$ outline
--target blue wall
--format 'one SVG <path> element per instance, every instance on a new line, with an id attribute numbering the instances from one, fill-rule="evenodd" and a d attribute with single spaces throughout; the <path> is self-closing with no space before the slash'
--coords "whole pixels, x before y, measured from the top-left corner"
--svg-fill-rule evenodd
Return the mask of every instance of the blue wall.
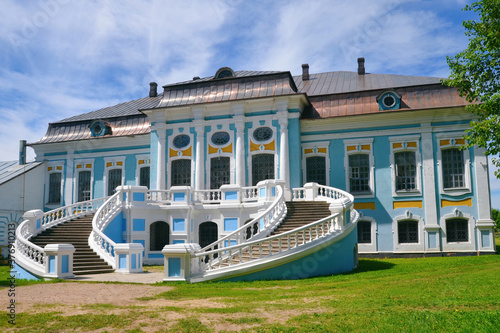
<path id="1" fill-rule="evenodd" d="M 126 231 L 126 220 L 124 219 L 123 212 L 120 212 L 108 225 L 104 231 L 105 236 L 106 235 L 112 240 L 116 243 L 125 243 L 126 241 L 123 237 L 123 232 Z"/>

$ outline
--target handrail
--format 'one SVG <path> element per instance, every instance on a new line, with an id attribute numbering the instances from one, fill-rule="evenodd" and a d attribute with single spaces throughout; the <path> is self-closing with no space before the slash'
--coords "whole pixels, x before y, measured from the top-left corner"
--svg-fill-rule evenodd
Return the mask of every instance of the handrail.
<path id="1" fill-rule="evenodd" d="M 89 237 L 89 244 L 92 249 L 98 253 L 98 255 L 114 268 L 116 268 L 115 254 L 114 250 L 116 243 L 107 236 L 103 232 L 106 227 L 119 212 L 123 204 L 122 198 L 123 196 L 123 191 L 117 191 L 114 195 L 109 198 L 97 211 L 92 221 L 92 231 Z"/>
<path id="2" fill-rule="evenodd" d="M 270 233 L 276 225 L 280 223 L 286 215 L 286 206 L 284 198 L 284 192 L 281 186 L 277 185 L 277 191 L 276 200 L 262 213 L 248 223 L 242 226 L 236 230 L 212 243 L 197 251 L 196 253 L 202 253 L 207 250 L 213 248 L 223 249 L 228 247 L 225 242 L 229 245 L 231 244 L 231 240 L 236 240 L 238 244 L 244 242 L 247 236 L 251 236 L 247 239 L 253 238 L 258 235 L 262 236 L 262 231 L 266 230 Z M 262 219 L 264 220 L 263 226 L 261 223 Z M 248 235 L 248 230 L 250 230 L 250 235 Z"/>
<path id="3" fill-rule="evenodd" d="M 106 198 L 99 198 L 69 205 L 57 208 L 48 212 L 42 214 L 39 225 L 35 225 L 36 221 L 27 219 L 22 222 L 16 230 L 16 239 L 15 243 L 16 255 L 16 262 L 32 273 L 40 276 L 45 274 L 45 253 L 43 248 L 29 241 L 30 238 L 35 236 L 41 232 L 47 229 L 63 223 L 76 217 L 85 215 L 94 212 L 104 202 Z"/>

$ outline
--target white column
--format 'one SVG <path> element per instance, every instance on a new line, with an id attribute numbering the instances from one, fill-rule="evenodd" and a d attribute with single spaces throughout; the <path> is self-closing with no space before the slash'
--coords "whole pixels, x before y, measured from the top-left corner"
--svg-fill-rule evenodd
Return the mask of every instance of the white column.
<path id="1" fill-rule="evenodd" d="M 166 183 L 165 179 L 166 169 L 166 151 L 167 147 L 166 140 L 166 126 L 160 126 L 156 125 L 156 131 L 158 136 L 157 167 L 157 189 L 162 190 L 166 189 Z"/>
<path id="2" fill-rule="evenodd" d="M 280 179 L 285 181 L 284 189 L 285 187 L 285 197 L 289 200 L 291 196 L 290 188 L 289 169 L 289 160 L 288 137 L 288 118 L 279 118 L 280 130 L 280 156 L 279 160 L 280 174 L 279 180 Z"/>
<path id="3" fill-rule="evenodd" d="M 423 180 L 424 186 L 423 191 L 423 195 L 425 207 L 425 224 L 429 224 L 436 225 L 440 223 L 437 215 L 435 181 L 434 160 L 433 155 L 434 149 L 433 145 L 431 127 L 424 129 L 422 136 L 422 154 L 423 176 Z"/>
<path id="4" fill-rule="evenodd" d="M 488 163 L 487 157 L 485 154 L 485 148 L 475 147 L 474 152 L 475 159 L 476 187 L 478 210 L 478 222 L 493 222 L 491 219 L 491 213 L 490 190 L 489 184 Z"/>
<path id="5" fill-rule="evenodd" d="M 205 188 L 204 181 L 205 168 L 204 167 L 205 163 L 204 150 L 205 146 L 204 133 L 204 127 L 201 125 L 197 125 L 195 128 L 197 134 L 196 147 L 196 162 L 195 166 L 196 170 L 195 177 L 195 190 L 202 190 Z"/>
<path id="6" fill-rule="evenodd" d="M 77 183 L 78 179 L 74 173 L 74 151 L 68 151 L 66 162 L 66 174 L 64 186 L 65 186 L 64 196 L 65 200 L 64 204 L 67 205 L 74 203 L 73 200 L 74 196 L 73 195 L 74 191 L 73 187 L 78 186 Z"/>
<path id="7" fill-rule="evenodd" d="M 246 168 L 244 158 L 245 154 L 244 147 L 244 126 L 245 126 L 243 121 L 235 123 L 236 131 L 236 154 L 235 158 L 236 158 L 235 162 L 236 174 L 236 183 L 242 187 L 246 186 L 245 185 L 245 174 Z"/>

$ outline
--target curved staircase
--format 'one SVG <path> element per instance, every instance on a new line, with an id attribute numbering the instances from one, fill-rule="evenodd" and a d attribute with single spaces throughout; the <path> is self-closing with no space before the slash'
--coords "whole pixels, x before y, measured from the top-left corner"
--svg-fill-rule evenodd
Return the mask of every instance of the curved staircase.
<path id="1" fill-rule="evenodd" d="M 92 219 L 95 214 L 90 214 L 58 225 L 48 229 L 29 240 L 40 247 L 43 247 L 48 244 L 72 244 L 76 250 L 73 256 L 73 271 L 74 275 L 98 274 L 103 273 L 111 273 L 115 270 L 110 266 L 91 249 L 88 244 L 88 239 L 92 229 Z"/>

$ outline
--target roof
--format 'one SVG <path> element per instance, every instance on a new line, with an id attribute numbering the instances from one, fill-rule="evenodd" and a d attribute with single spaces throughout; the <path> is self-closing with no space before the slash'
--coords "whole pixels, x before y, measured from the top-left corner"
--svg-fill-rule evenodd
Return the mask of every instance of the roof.
<path id="1" fill-rule="evenodd" d="M 257 72 L 246 72 L 244 76 L 239 72 L 240 76 L 229 77 L 209 80 L 203 79 L 170 85 L 164 86 L 164 91 L 162 100 L 155 108 L 160 108 L 181 106 L 217 102 L 222 102 L 255 98 L 273 97 L 286 95 L 297 94 L 297 88 L 290 72 Z"/>
<path id="2" fill-rule="evenodd" d="M 309 80 L 303 81 L 301 76 L 293 76 L 299 91 L 305 93 L 309 96 L 313 96 L 344 93 L 386 89 L 433 84 L 440 84 L 440 78 L 431 77 L 409 76 L 386 74 L 366 74 L 360 75 L 356 72 L 340 71 L 335 72 L 329 72 L 325 73 L 311 74 Z"/>
<path id="3" fill-rule="evenodd" d="M 42 164 L 42 162 L 31 162 L 24 165 L 19 165 L 18 161 L 8 161 L 6 162 L 0 162 L 0 185 L 1 185 L 33 169 Z"/>

